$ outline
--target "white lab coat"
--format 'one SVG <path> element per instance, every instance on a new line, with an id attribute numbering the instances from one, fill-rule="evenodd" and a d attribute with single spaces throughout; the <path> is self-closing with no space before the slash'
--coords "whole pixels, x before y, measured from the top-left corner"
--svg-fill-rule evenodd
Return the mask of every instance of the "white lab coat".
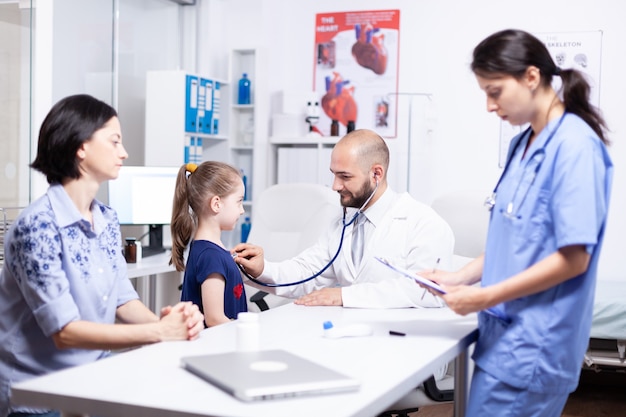
<path id="1" fill-rule="evenodd" d="M 384 198 L 388 199 L 389 209 L 380 215 L 366 240 L 360 268 L 356 270 L 351 258 L 352 225 L 347 227 L 341 252 L 332 265 L 320 277 L 299 285 L 284 287 L 263 287 L 247 282 L 251 285 L 284 297 L 295 298 L 325 287 L 342 287 L 343 307 L 375 308 L 442 307 L 441 299 L 426 292 L 412 280 L 395 272 L 376 260 L 375 256 L 384 257 L 399 267 L 413 271 L 432 270 L 439 258 L 438 268 L 447 269 L 451 267 L 454 244 L 453 232 L 447 223 L 430 207 L 413 199 L 408 193 L 398 194 L 388 188 L 377 204 Z M 257 278 L 263 282 L 284 283 L 302 280 L 316 273 L 328 263 L 335 254 L 339 245 L 343 224 L 339 216 L 316 244 L 293 258 L 282 262 L 265 262 L 264 272 Z M 345 218 L 347 223 L 352 217 L 350 211 Z M 366 214 L 376 207 L 372 206 Z"/>

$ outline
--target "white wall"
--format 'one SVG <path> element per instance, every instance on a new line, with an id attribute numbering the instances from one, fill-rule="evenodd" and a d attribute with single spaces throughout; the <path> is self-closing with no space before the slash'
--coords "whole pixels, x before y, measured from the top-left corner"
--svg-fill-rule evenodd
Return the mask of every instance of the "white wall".
<path id="1" fill-rule="evenodd" d="M 626 236 L 626 221 L 618 214 L 626 212 L 626 198 L 621 191 L 624 187 L 626 155 L 624 151 L 626 120 L 622 116 L 622 102 L 626 89 L 623 73 L 626 62 L 622 44 L 626 38 L 626 27 L 623 23 L 626 6 L 615 0 L 584 1 L 580 0 L 529 0 L 525 3 L 501 0 L 440 0 L 436 2 L 427 0 L 346 0 L 339 2 L 335 0 L 210 0 L 213 11 L 210 17 L 206 6 L 204 20 L 214 22 L 218 12 L 220 32 L 211 41 L 216 55 L 208 54 L 197 62 L 201 69 L 209 66 L 212 59 L 223 59 L 226 48 L 246 46 L 265 46 L 269 52 L 270 78 L 267 82 L 271 91 L 312 89 L 313 74 L 314 26 L 315 13 L 339 11 L 401 9 L 399 91 L 433 93 L 436 110 L 436 125 L 432 135 L 426 135 L 422 104 L 414 103 L 413 116 L 410 191 L 417 199 L 430 203 L 436 195 L 457 189 L 475 188 L 484 189 L 485 196 L 491 192 L 500 172 L 498 165 L 498 143 L 500 123 L 496 116 L 486 112 L 485 99 L 469 69 L 472 49 L 479 41 L 496 30 L 513 27 L 536 33 L 603 30 L 603 41 L 600 106 L 612 131 L 611 153 L 616 167 L 610 215 L 600 267 L 600 278 L 626 280 L 626 269 L 620 261 L 625 246 L 622 236 Z M 399 102 L 398 138 L 388 140 L 392 153 L 391 182 L 395 189 L 406 190 L 408 101 Z"/>
<path id="2" fill-rule="evenodd" d="M 38 2 L 35 11 L 35 38 L 33 74 L 34 83 L 33 94 L 32 148 L 34 157 L 40 125 L 53 104 L 64 96 L 79 93 L 89 93 L 115 106 L 119 114 L 124 136 L 124 144 L 129 154 L 128 165 L 142 165 L 144 161 L 144 149 L 150 138 L 144 138 L 145 79 L 147 70 L 174 69 L 184 67 L 192 72 L 193 60 L 183 53 L 182 39 L 196 38 L 195 28 L 189 21 L 195 22 L 194 8 L 181 7 L 169 0 L 47 0 Z M 179 272 L 159 275 L 160 284 L 157 293 L 157 313 L 162 305 L 175 303 L 181 297 L 177 287 L 180 281 Z M 31 199 L 35 199 L 46 191 L 48 185 L 43 176 L 31 170 L 33 177 Z M 122 234 L 138 236 L 145 230 L 123 227 Z M 119 72 L 115 80 L 113 53 L 118 49 L 117 66 Z M 106 187 L 102 186 L 98 197 L 106 201 Z M 115 4 L 119 7 L 119 15 L 114 18 Z M 117 30 L 119 37 L 113 43 L 113 33 Z M 195 54 L 193 46 L 184 45 Z M 119 89 L 114 91 L 116 81 Z"/>

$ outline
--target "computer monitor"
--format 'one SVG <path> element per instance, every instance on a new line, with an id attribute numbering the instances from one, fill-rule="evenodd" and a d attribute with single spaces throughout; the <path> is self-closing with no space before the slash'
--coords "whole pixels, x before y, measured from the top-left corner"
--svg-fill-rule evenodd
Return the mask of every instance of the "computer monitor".
<path id="1" fill-rule="evenodd" d="M 171 223 L 172 208 L 175 185 L 179 167 L 127 166 L 122 166 L 118 178 L 108 182 L 108 205 L 117 211 L 120 225 L 144 225 L 149 226 L 149 245 L 143 247 L 143 256 L 149 256 L 166 251 L 163 245 L 163 226 Z"/>

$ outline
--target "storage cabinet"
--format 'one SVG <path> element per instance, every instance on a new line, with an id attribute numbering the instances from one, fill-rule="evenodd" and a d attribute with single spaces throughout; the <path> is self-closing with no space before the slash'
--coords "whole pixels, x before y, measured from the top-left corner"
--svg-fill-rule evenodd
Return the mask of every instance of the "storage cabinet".
<path id="1" fill-rule="evenodd" d="M 229 133 L 230 139 L 230 160 L 233 165 L 241 169 L 246 179 L 246 194 L 244 205 L 246 212 L 240 219 L 234 239 L 237 243 L 240 239 L 241 224 L 245 221 L 245 217 L 252 217 L 253 201 L 268 184 L 267 179 L 267 144 L 269 109 L 269 95 L 267 91 L 267 81 L 268 77 L 263 50 L 258 48 L 245 48 L 243 49 L 233 49 L 230 54 L 229 63 L 229 83 L 232 87 L 230 91 Z M 251 83 L 251 99 L 250 104 L 237 104 L 238 88 L 238 83 L 245 72 Z"/>
<path id="2" fill-rule="evenodd" d="M 332 137 L 320 137 L 312 138 L 308 137 L 296 138 L 275 137 L 269 138 L 272 149 L 269 164 L 272 168 L 271 179 L 272 183 L 294 183 L 298 182 L 317 183 L 331 188 L 334 178 L 330 170 L 330 158 L 333 147 L 340 138 Z"/>
<path id="3" fill-rule="evenodd" d="M 146 100 L 146 123 L 145 166 L 180 166 L 187 162 L 199 163 L 208 160 L 215 160 L 229 163 L 243 172 L 246 180 L 246 198 L 243 205 L 246 211 L 235 231 L 223 233 L 224 244 L 230 245 L 238 244 L 240 237 L 240 225 L 247 215 L 251 217 L 254 197 L 267 186 L 266 165 L 269 97 L 266 91 L 266 77 L 260 49 L 235 49 L 230 52 L 227 80 L 179 71 L 152 71 L 147 73 Z M 245 71 L 252 82 L 252 104 L 237 105 L 237 82 Z"/>
<path id="4" fill-rule="evenodd" d="M 228 115 L 222 111 L 222 93 L 229 88 L 226 82 L 180 71 L 150 71 L 147 75 L 146 98 L 146 111 L 145 166 L 179 166 L 187 162 L 201 162 L 205 149 L 211 149 L 214 157 L 221 160 L 228 160 Z"/>

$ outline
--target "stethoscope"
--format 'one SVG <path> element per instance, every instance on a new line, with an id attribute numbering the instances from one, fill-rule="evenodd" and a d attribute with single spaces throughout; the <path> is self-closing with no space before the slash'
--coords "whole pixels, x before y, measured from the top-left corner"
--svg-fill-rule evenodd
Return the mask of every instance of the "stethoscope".
<path id="1" fill-rule="evenodd" d="M 266 283 L 253 278 L 240 263 L 236 263 L 241 272 L 251 281 L 262 286 L 269 287 L 282 287 L 298 285 L 307 282 L 316 278 L 326 271 L 331 266 L 338 256 L 341 251 L 343 243 L 345 232 L 348 226 L 352 225 L 374 196 L 377 191 L 379 184 L 377 176 L 375 176 L 376 186 L 370 195 L 360 208 L 354 214 L 350 221 L 346 222 L 346 215 L 347 211 L 346 207 L 343 208 L 342 225 L 343 225 L 339 244 L 337 250 L 332 258 L 320 271 L 309 277 L 296 282 L 284 283 Z"/>
<path id="2" fill-rule="evenodd" d="M 485 199 L 484 205 L 491 212 L 496 203 L 497 190 L 506 174 L 517 151 L 519 146 L 532 129 L 532 127 L 528 127 L 519 137 L 508 156 L 504 169 L 494 188 L 492 194 Z M 560 127 L 567 113 L 565 111 L 554 128 L 550 133 L 542 147 L 533 153 L 531 160 L 535 165 L 533 174 L 529 183 L 531 185 L 538 172 L 545 157 L 545 150 L 551 140 Z M 507 205 L 504 214 L 510 217 L 513 217 L 513 203 L 524 180 L 524 175 L 517 185 L 512 197 L 512 199 Z M 519 205 L 522 205 L 527 192 Z M 530 161 L 527 165 L 531 165 Z"/>

